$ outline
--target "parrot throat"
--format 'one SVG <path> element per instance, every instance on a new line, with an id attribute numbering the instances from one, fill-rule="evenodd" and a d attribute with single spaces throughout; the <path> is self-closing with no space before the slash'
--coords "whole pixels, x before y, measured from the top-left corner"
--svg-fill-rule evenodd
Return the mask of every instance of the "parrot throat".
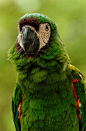
<path id="1" fill-rule="evenodd" d="M 32 54 L 28 54 L 29 57 L 33 57 L 33 58 L 39 55 L 40 53 L 41 52 L 47 49 L 48 49 L 49 45 L 48 42 L 44 47 L 39 50 L 41 51 L 38 51 Z M 17 52 L 18 52 L 25 58 L 27 58 L 26 54 L 24 50 L 17 41 L 16 46 Z"/>

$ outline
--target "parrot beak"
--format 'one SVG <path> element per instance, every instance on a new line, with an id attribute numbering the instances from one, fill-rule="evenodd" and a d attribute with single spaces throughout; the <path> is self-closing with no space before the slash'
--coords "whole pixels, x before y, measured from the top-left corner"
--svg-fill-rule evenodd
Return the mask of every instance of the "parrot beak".
<path id="1" fill-rule="evenodd" d="M 23 48 L 25 51 L 27 57 L 28 55 L 29 54 L 33 54 L 38 51 L 40 45 L 39 38 L 37 36 L 36 32 L 29 26 L 25 26 L 23 30 L 22 31 L 22 42 Z"/>

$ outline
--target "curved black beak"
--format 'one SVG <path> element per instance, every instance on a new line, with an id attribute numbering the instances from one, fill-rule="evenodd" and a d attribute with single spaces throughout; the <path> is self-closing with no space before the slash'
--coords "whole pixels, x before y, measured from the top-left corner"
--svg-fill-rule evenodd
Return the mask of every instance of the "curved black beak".
<path id="1" fill-rule="evenodd" d="M 25 27 L 22 32 L 22 44 L 27 56 L 29 55 L 27 54 L 32 54 L 38 51 L 39 47 L 40 44 L 39 39 L 37 36 L 36 32 L 32 29 L 31 28 L 30 26 L 25 26 Z"/>

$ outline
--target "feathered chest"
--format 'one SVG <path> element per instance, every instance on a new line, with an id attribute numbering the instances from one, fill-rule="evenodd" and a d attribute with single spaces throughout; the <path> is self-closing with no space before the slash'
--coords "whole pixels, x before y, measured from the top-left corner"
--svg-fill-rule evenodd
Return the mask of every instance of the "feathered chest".
<path id="1" fill-rule="evenodd" d="M 21 109 L 22 109 L 21 120 L 21 124 L 22 126 L 24 123 L 24 127 L 27 127 L 28 124 L 28 129 L 31 129 L 33 125 L 34 129 L 36 124 L 37 124 L 37 129 L 40 129 L 42 125 L 45 131 L 48 125 L 48 130 L 51 130 L 55 128 L 60 129 L 58 128 L 62 129 L 63 127 L 62 128 L 60 124 L 61 122 L 64 126 L 72 122 L 72 125 L 73 127 L 76 122 L 77 125 L 78 121 L 78 118 L 76 112 L 76 101 L 73 97 L 73 93 L 72 95 L 71 91 L 69 95 L 65 89 L 64 88 L 62 92 L 53 90 L 45 91 L 44 93 L 44 90 L 38 91 L 34 93 L 28 93 L 25 95 L 24 96 L 23 103 Z M 46 84 L 44 88 L 47 88 Z M 73 121 L 77 121 L 74 123 Z M 54 127 L 55 125 L 56 123 L 56 127 Z"/>

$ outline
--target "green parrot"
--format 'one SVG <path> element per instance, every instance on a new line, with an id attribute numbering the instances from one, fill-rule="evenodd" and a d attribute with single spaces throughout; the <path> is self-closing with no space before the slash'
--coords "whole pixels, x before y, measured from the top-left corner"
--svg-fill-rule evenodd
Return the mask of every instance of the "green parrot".
<path id="1" fill-rule="evenodd" d="M 84 76 L 82 74 L 77 68 L 72 65 L 68 55 L 65 49 L 65 47 L 60 38 L 57 28 L 56 24 L 49 18 L 46 16 L 42 14 L 35 13 L 33 14 L 26 14 L 22 17 L 20 19 L 18 22 L 18 35 L 16 43 L 15 43 L 9 51 L 9 55 L 8 56 L 9 60 L 13 63 L 17 72 L 17 78 L 14 91 L 12 100 L 12 104 L 13 118 L 16 129 L 16 131 L 86 131 L 86 89 Z"/>

